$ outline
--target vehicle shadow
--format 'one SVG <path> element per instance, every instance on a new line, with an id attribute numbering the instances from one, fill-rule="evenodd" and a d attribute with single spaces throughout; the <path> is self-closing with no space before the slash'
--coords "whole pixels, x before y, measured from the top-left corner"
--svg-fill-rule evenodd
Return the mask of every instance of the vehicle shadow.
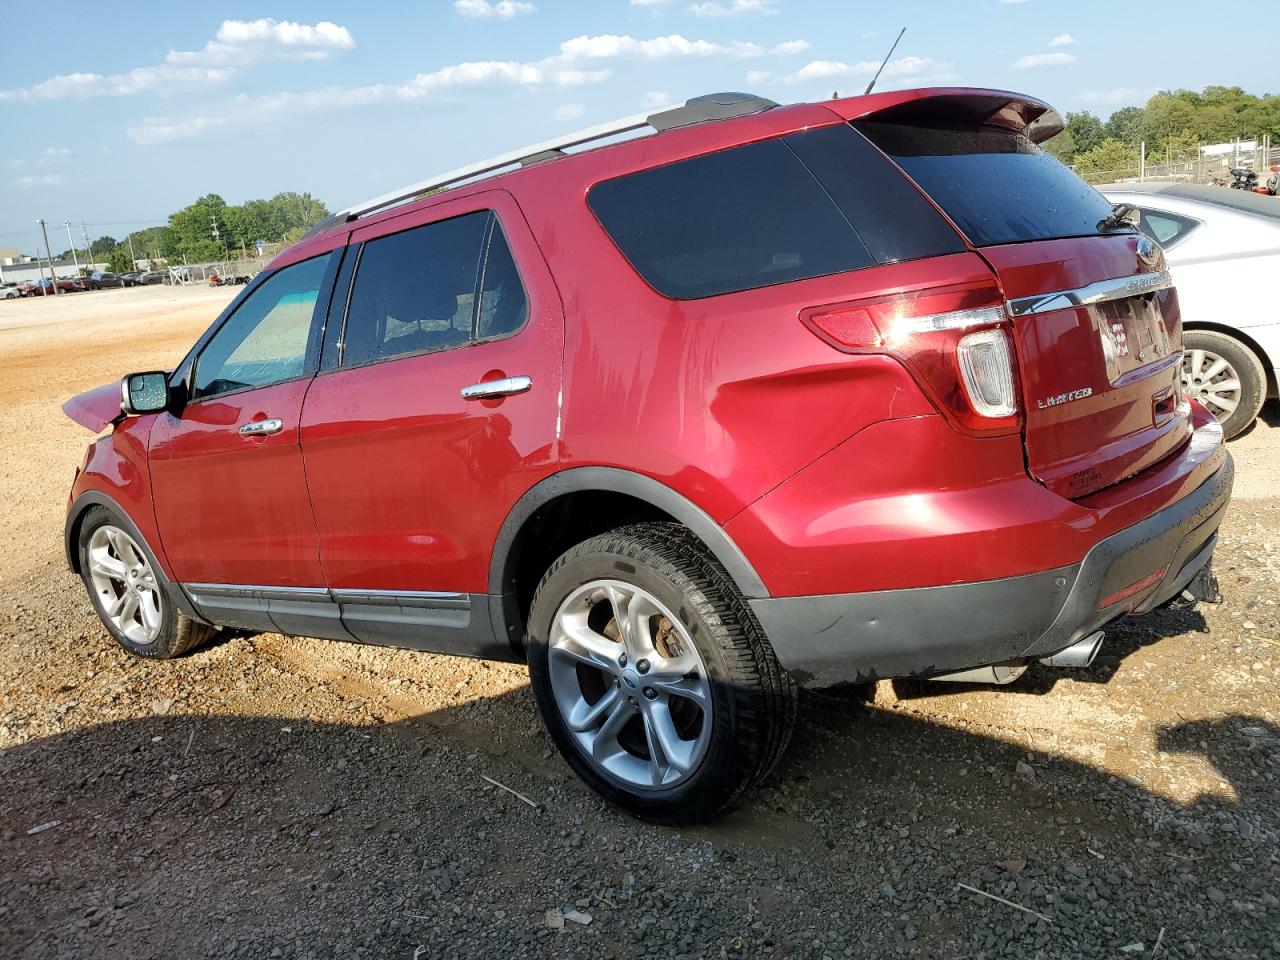
<path id="1" fill-rule="evenodd" d="M 647 953 L 689 957 L 980 956 L 1111 957 L 1135 941 L 1149 949 L 1162 928 L 1162 957 L 1273 957 L 1277 941 L 1277 781 L 1280 729 L 1266 717 L 1234 716 L 1158 729 L 1153 742 L 1131 742 L 1127 776 L 1027 746 L 988 724 L 946 724 L 834 693 L 805 696 L 793 747 L 777 772 L 715 824 L 678 831 L 649 826 L 612 810 L 568 773 L 537 724 L 527 687 L 388 722 L 337 723 L 288 717 L 264 702 L 261 716 L 216 715 L 210 709 L 87 726 L 0 752 L 0 956 L 25 959 L 52 957 L 628 957 Z M 961 882 L 1044 915 L 1045 919 L 960 889 Z M 590 924 L 559 920 L 565 907 L 592 917 Z"/>

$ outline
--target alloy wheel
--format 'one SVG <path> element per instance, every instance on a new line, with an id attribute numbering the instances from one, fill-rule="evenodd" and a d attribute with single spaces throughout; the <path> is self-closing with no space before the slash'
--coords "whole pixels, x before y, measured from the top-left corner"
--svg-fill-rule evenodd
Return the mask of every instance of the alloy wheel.
<path id="1" fill-rule="evenodd" d="M 1184 392 L 1187 396 L 1201 401 L 1218 420 L 1226 420 L 1236 409 L 1242 397 L 1242 385 L 1236 369 L 1223 357 L 1205 349 L 1192 349 L 1185 352 L 1183 360 L 1182 376 Z"/>
<path id="2" fill-rule="evenodd" d="M 147 646 L 155 642 L 161 630 L 163 602 L 156 576 L 144 552 L 130 535 L 116 526 L 106 524 L 94 530 L 87 545 L 87 562 L 89 578 L 104 615 L 121 635 L 136 645 Z"/>
<path id="3" fill-rule="evenodd" d="M 555 702 L 571 737 L 589 760 L 617 780 L 637 789 L 668 789 L 692 775 L 705 754 L 711 735 L 711 690 L 704 663 L 685 627 L 654 595 L 634 585 L 615 580 L 595 580 L 576 589 L 561 604 L 552 623 L 548 654 L 550 681 Z"/>

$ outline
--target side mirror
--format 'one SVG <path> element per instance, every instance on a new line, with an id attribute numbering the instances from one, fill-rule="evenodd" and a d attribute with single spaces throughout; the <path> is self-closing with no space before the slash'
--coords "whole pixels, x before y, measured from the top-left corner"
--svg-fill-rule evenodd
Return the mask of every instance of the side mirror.
<path id="1" fill-rule="evenodd" d="M 128 374 L 121 381 L 121 409 L 126 416 L 158 412 L 168 408 L 170 401 L 170 392 L 168 382 L 169 374 L 163 370 Z"/>

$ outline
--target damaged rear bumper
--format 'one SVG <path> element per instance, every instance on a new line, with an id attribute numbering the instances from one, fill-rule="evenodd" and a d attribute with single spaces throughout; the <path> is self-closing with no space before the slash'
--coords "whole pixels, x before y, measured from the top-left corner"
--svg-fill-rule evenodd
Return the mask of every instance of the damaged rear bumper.
<path id="1" fill-rule="evenodd" d="M 940 674 L 990 664 L 1045 657 L 1072 645 L 1122 616 L 1146 613 L 1188 592 L 1198 598 L 1211 588 L 1201 574 L 1210 566 L 1220 524 L 1230 498 L 1234 469 L 1229 455 L 1220 468 L 1199 487 L 1173 505 L 1095 544 L 1080 563 L 1016 577 L 935 587 L 830 595 L 754 599 L 749 602 L 770 640 L 781 664 L 803 685 L 817 687 L 889 677 Z"/>

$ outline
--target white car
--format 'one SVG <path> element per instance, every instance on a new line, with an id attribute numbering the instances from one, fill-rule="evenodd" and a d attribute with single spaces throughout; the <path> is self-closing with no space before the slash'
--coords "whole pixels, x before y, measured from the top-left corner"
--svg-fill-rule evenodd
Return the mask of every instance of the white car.
<path id="1" fill-rule="evenodd" d="M 0 299 L 16 299 L 22 296 L 16 285 L 12 286 L 6 285 L 4 286 L 0 286 Z"/>
<path id="2" fill-rule="evenodd" d="M 1266 398 L 1277 396 L 1277 372 L 1280 367 L 1280 306 L 1275 297 L 1276 277 L 1280 275 L 1280 198 L 1226 188 L 1179 183 L 1129 183 L 1100 189 L 1111 202 L 1134 204 L 1141 212 L 1140 229 L 1164 248 L 1178 293 L 1184 329 L 1184 383 L 1189 394 L 1198 398 L 1222 423 L 1228 439 L 1251 426 Z"/>

